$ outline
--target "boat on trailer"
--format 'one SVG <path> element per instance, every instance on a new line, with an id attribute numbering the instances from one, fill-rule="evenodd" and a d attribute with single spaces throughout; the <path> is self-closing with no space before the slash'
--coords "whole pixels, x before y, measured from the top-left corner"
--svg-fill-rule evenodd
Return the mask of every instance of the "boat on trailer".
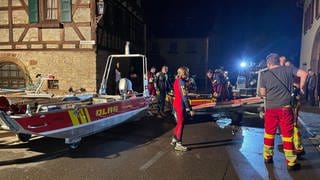
<path id="1" fill-rule="evenodd" d="M 99 93 L 93 96 L 83 98 L 79 97 L 75 98 L 71 97 L 64 98 L 59 101 L 48 102 L 41 104 L 28 104 L 24 103 L 10 104 L 8 100 L 5 96 L 0 97 L 0 124 L 1 128 L 7 130 L 15 132 L 20 140 L 25 142 L 29 140 L 32 135 L 43 136 L 55 138 L 65 139 L 65 143 L 73 149 L 78 147 L 82 138 L 105 130 L 128 121 L 142 117 L 147 112 L 151 99 L 147 87 L 147 59 L 144 55 L 138 54 L 122 54 L 118 55 L 110 55 L 107 60 L 100 87 Z M 115 91 L 115 72 L 116 63 L 121 63 L 124 78 L 120 79 L 119 88 L 119 92 Z M 129 66 L 134 66 L 137 70 L 136 81 L 132 83 L 129 79 Z"/>
<path id="2" fill-rule="evenodd" d="M 232 120 L 232 124 L 237 124 L 241 121 L 244 114 L 254 115 L 260 118 L 258 119 L 263 119 L 264 117 L 265 104 L 265 100 L 259 96 L 260 78 L 262 73 L 268 69 L 264 68 L 255 72 L 258 76 L 257 79 L 256 96 L 229 100 L 227 101 L 217 102 L 216 98 L 213 97 L 212 94 L 203 94 L 189 93 L 188 95 L 190 104 L 197 115 L 211 115 L 218 112 L 225 112 L 229 115 Z M 172 107 L 174 98 L 173 94 L 168 94 L 166 99 L 172 110 L 172 113 L 176 121 L 176 115 Z"/>

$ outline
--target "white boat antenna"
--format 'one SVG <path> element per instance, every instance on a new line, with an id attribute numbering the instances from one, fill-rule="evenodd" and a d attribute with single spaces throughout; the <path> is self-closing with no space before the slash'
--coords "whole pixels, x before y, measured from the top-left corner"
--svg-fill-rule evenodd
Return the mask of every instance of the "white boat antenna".
<path id="1" fill-rule="evenodd" d="M 130 42 L 128 41 L 126 41 L 125 48 L 125 54 L 128 55 L 130 54 Z"/>

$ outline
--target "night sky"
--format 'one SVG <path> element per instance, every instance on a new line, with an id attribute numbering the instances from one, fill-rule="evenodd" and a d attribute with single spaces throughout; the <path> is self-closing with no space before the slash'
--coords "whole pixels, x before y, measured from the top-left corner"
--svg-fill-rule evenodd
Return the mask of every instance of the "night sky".
<path id="1" fill-rule="evenodd" d="M 221 0 L 217 1 L 213 0 L 163 0 L 159 1 L 145 0 L 143 4 L 146 20 L 153 36 L 167 38 L 209 37 L 210 41 L 209 50 L 209 67 L 216 68 L 223 66 L 227 69 L 236 69 L 242 59 L 254 62 L 260 62 L 271 52 L 276 52 L 287 57 L 293 61 L 295 65 L 298 65 L 300 54 L 300 50 L 303 9 L 296 6 L 296 0 Z"/>

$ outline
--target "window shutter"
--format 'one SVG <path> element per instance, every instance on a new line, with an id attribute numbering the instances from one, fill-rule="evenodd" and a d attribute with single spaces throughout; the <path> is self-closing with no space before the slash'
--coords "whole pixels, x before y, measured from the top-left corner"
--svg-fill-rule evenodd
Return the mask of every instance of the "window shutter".
<path id="1" fill-rule="evenodd" d="M 61 22 L 71 22 L 71 13 L 72 15 L 71 6 L 71 0 L 61 0 Z"/>
<path id="2" fill-rule="evenodd" d="M 38 23 L 39 21 L 39 17 L 38 4 L 38 0 L 28 0 L 28 4 L 29 16 L 29 22 L 32 23 Z"/>

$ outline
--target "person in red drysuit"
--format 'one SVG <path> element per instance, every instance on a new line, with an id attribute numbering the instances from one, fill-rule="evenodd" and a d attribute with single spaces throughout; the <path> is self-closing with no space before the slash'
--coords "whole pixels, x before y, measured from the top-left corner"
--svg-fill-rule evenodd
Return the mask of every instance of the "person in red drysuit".
<path id="1" fill-rule="evenodd" d="M 174 129 L 174 135 L 172 139 L 171 143 L 174 147 L 175 150 L 180 151 L 187 151 L 188 149 L 187 147 L 182 145 L 182 139 L 184 124 L 186 112 L 190 112 L 190 116 L 194 116 L 194 112 L 191 107 L 189 103 L 187 94 L 186 85 L 186 80 L 188 77 L 188 72 L 186 67 L 181 67 L 177 69 L 177 73 L 178 73 L 174 82 L 173 88 L 174 96 L 173 107 L 176 114 L 176 118 L 177 122 L 176 126 Z"/>
<path id="2" fill-rule="evenodd" d="M 156 80 L 156 74 L 155 76 L 156 69 L 155 67 L 151 67 L 150 70 L 147 75 L 148 81 L 148 89 L 151 96 L 155 96 L 156 94 L 156 90 L 155 86 Z"/>

